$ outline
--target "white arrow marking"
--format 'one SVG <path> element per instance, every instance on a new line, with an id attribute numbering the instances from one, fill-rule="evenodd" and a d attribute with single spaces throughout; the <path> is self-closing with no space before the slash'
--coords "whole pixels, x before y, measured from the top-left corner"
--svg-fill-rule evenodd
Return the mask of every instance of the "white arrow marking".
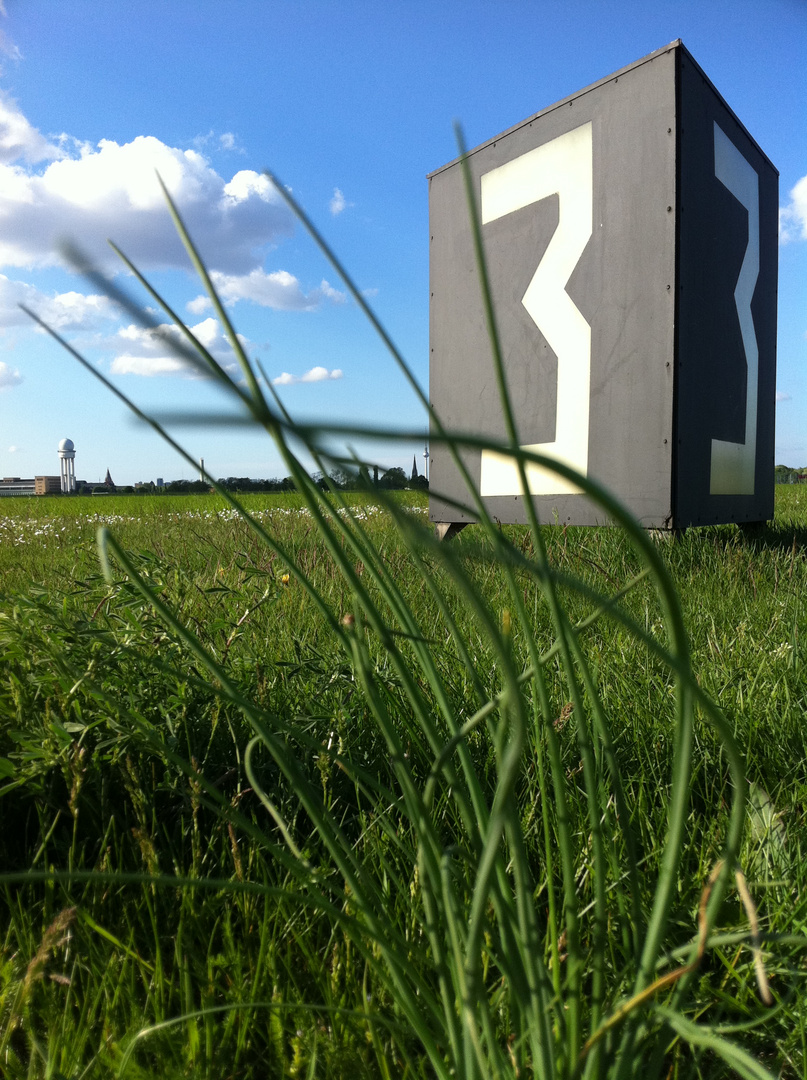
<path id="1" fill-rule="evenodd" d="M 481 176 L 481 215 L 483 225 L 557 193 L 559 200 L 559 221 L 554 234 L 521 301 L 557 357 L 557 399 L 555 440 L 526 446 L 522 449 L 548 455 L 587 474 L 591 352 L 591 328 L 565 290 L 592 232 L 593 200 L 593 155 L 592 126 L 589 122 Z M 516 463 L 507 455 L 482 451 L 480 489 L 482 496 L 523 494 Z M 536 466 L 527 466 L 527 484 L 531 494 L 579 493 L 579 489 L 550 471 Z"/>
<path id="2" fill-rule="evenodd" d="M 734 292 L 747 368 L 745 435 L 743 442 L 738 443 L 713 439 L 711 444 L 710 494 L 755 494 L 755 476 L 758 391 L 758 346 L 751 305 L 759 271 L 759 175 L 715 121 L 714 129 L 715 175 L 748 211 L 748 242 Z"/>

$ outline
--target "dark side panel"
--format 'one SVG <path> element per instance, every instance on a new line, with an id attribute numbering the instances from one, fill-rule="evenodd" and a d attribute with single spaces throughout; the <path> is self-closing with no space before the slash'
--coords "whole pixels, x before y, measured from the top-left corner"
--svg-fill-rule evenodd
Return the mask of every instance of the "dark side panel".
<path id="1" fill-rule="evenodd" d="M 680 216 L 677 342 L 675 520 L 679 526 L 766 520 L 773 516 L 778 232 L 778 174 L 685 49 L 680 52 Z"/>

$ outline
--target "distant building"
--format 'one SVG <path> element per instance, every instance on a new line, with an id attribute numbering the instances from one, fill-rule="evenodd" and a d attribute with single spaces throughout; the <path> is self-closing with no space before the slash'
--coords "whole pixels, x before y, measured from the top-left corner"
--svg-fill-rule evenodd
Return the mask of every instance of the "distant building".
<path id="1" fill-rule="evenodd" d="M 0 495 L 5 497 L 56 494 L 61 492 L 61 478 L 57 476 L 37 476 L 33 478 L 5 477 L 0 483 Z"/>
<path id="2" fill-rule="evenodd" d="M 37 476 L 34 481 L 35 485 L 35 494 L 40 495 L 57 494 L 61 493 L 62 487 L 62 483 L 61 476 Z"/>
<path id="3" fill-rule="evenodd" d="M 26 479 L 17 477 L 5 477 L 0 483 L 0 497 L 26 496 L 35 494 L 35 478 Z"/>
<path id="4" fill-rule="evenodd" d="M 63 493 L 68 494 L 76 492 L 77 488 L 83 485 L 83 481 L 76 482 L 74 467 L 75 449 L 73 442 L 66 438 L 59 441 L 58 452 L 60 464 L 60 475 L 39 475 L 32 478 L 6 477 L 0 482 L 0 497 L 47 495 Z"/>
<path id="5" fill-rule="evenodd" d="M 109 491 L 113 492 L 117 489 L 111 477 L 109 469 L 107 469 L 105 478 L 104 485 Z"/>
<path id="6" fill-rule="evenodd" d="M 74 443 L 68 437 L 60 441 L 58 449 L 58 454 L 60 461 L 61 491 L 64 494 L 70 494 L 76 491 L 76 483 L 74 467 L 75 451 Z"/>

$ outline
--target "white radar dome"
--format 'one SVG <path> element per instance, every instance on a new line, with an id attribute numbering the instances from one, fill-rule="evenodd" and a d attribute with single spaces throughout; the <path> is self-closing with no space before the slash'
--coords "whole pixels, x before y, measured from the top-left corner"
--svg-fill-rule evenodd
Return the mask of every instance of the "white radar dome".
<path id="1" fill-rule="evenodd" d="M 66 439 L 61 440 L 58 447 L 59 451 L 72 451 L 75 449 L 74 444 L 69 438 L 64 438 Z"/>

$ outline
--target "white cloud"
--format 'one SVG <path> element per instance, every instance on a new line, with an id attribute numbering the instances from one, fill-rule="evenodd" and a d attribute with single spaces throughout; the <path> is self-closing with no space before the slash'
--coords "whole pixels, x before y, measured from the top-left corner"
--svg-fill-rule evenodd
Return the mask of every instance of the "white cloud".
<path id="1" fill-rule="evenodd" d="M 341 379 L 343 375 L 342 369 L 334 369 L 330 371 L 323 367 L 319 366 L 311 369 L 301 377 L 301 382 L 317 382 L 332 379 Z"/>
<path id="2" fill-rule="evenodd" d="M 791 400 L 791 395 L 783 392 L 777 391 L 775 397 L 776 402 L 782 402 Z"/>
<path id="3" fill-rule="evenodd" d="M 780 241 L 784 243 L 800 239 L 807 239 L 807 176 L 803 176 L 790 191 L 790 204 L 780 209 Z"/>
<path id="4" fill-rule="evenodd" d="M 47 142 L 18 111 L 4 100 L 0 118 L 0 264 L 29 267 L 59 263 L 58 246 L 63 237 L 74 238 L 96 263 L 119 265 L 105 241 L 110 236 L 135 263 L 143 268 L 187 266 L 187 256 L 171 224 L 155 172 L 161 175 L 209 266 L 232 274 L 247 273 L 259 262 L 259 250 L 292 232 L 292 219 L 268 177 L 250 170 L 240 170 L 228 181 L 217 173 L 199 151 L 172 148 L 153 136 L 140 136 L 123 145 L 104 139 L 95 147 L 77 144 L 64 135 L 59 146 Z M 38 173 L 30 163 L 55 158 Z"/>
<path id="5" fill-rule="evenodd" d="M 10 389 L 23 381 L 22 377 L 17 369 L 13 369 L 4 362 L 0 361 L 0 390 Z"/>
<path id="6" fill-rule="evenodd" d="M 344 303 L 347 299 L 345 294 L 331 286 L 324 278 L 320 284 L 319 289 L 314 291 L 319 293 L 324 298 L 336 303 Z"/>
<path id="7" fill-rule="evenodd" d="M 19 305 L 24 304 L 54 329 L 84 330 L 97 325 L 99 319 L 111 317 L 116 314 L 115 308 L 107 297 L 93 294 L 87 295 L 72 291 L 60 294 L 48 295 L 27 283 L 10 279 L 0 273 L 0 328 L 19 325 L 32 326 L 28 315 L 20 309 Z"/>
<path id="8" fill-rule="evenodd" d="M 187 303 L 186 306 L 187 310 L 194 314 L 201 314 L 212 307 L 212 303 L 206 295 L 200 295 Z"/>
<path id="9" fill-rule="evenodd" d="M 87 295 L 72 291 L 47 298 L 36 313 L 50 326 L 56 329 L 86 329 L 96 324 L 98 318 L 109 317 L 117 313 L 108 297 L 94 294 Z"/>
<path id="10" fill-rule="evenodd" d="M 12 454 L 17 452 L 21 449 L 19 447 L 15 445 L 11 445 L 10 447 L 9 445 L 7 452 Z"/>
<path id="11" fill-rule="evenodd" d="M 12 42 L 4 32 L 0 29 L 0 53 L 13 60 L 18 60 L 22 59 L 22 55 L 17 45 Z M 0 12 L 5 15 L 5 12 L 0 6 Z"/>
<path id="12" fill-rule="evenodd" d="M 31 164 L 62 157 L 64 152 L 61 147 L 50 142 L 37 130 L 29 122 L 12 98 L 0 93 L 0 163 L 7 163 L 21 159 Z"/>
<path id="13" fill-rule="evenodd" d="M 303 383 L 320 382 L 330 380 L 337 380 L 343 378 L 343 371 L 340 369 L 329 370 L 321 366 L 316 366 L 301 376 L 295 376 L 287 372 L 283 372 L 280 376 L 276 377 L 272 381 L 274 385 L 292 385 Z"/>
<path id="14" fill-rule="evenodd" d="M 95 265 L 116 271 L 122 267 L 105 240 L 110 236 L 143 271 L 188 267 L 187 255 L 173 228 L 156 173 L 163 178 L 226 303 L 244 300 L 278 310 L 311 311 L 326 302 L 343 303 L 347 296 L 324 280 L 309 290 L 289 271 L 262 269 L 267 249 L 293 232 L 294 221 L 277 189 L 266 175 L 244 168 L 229 177 L 219 174 L 200 149 L 178 149 L 146 134 L 122 145 L 107 138 L 92 146 L 65 134 L 46 137 L 30 124 L 14 101 L 0 92 L 0 269 L 10 266 L 30 269 L 63 265 L 59 244 L 65 238 L 75 242 Z M 56 330 L 96 330 L 92 348 L 107 351 L 114 374 L 196 376 L 194 369 L 171 349 L 172 336 L 180 333 L 169 325 L 150 332 L 128 327 L 116 335 L 102 321 L 120 317 L 118 308 L 106 297 L 74 291 L 48 294 L 31 284 L 0 274 L 0 334 L 6 327 L 31 325 L 19 305 L 24 304 Z M 196 334 L 225 368 L 234 360 L 205 296 L 196 296 L 186 304 Z M 196 144 L 240 152 L 233 132 L 216 136 L 211 132 Z M 3 368 L 4 385 L 15 385 L 19 373 Z"/>
<path id="15" fill-rule="evenodd" d="M 122 354 L 114 358 L 111 367 L 111 373 L 120 375 L 131 374 L 147 377 L 178 374 L 188 377 L 192 377 L 196 374 L 181 358 L 174 356 L 141 356 L 126 354 Z"/>
<path id="16" fill-rule="evenodd" d="M 224 302 L 234 303 L 239 300 L 249 300 L 262 306 L 280 310 L 315 310 L 325 298 L 335 302 L 344 302 L 345 296 L 323 279 L 319 287 L 306 294 L 295 276 L 286 271 L 276 271 L 268 273 L 259 267 L 244 275 L 230 275 L 218 272 L 211 273 L 212 281 Z"/>
<path id="17" fill-rule="evenodd" d="M 251 195 L 255 194 L 265 202 L 275 202 L 279 204 L 280 198 L 273 185 L 266 175 L 257 173 L 252 170 L 239 170 L 223 188 L 224 193 L 234 204 L 248 199 Z"/>
<path id="18" fill-rule="evenodd" d="M 238 141 L 236 135 L 231 132 L 225 132 L 217 136 L 212 128 L 205 134 L 201 134 L 194 137 L 192 141 L 195 148 L 201 152 L 213 143 L 214 149 L 227 152 L 234 151 L 240 154 L 245 154 L 244 149 L 238 145 Z"/>
<path id="19" fill-rule="evenodd" d="M 339 188 L 335 188 L 333 196 L 330 201 L 329 208 L 332 215 L 336 216 L 343 212 L 348 205 L 342 192 Z"/>
<path id="20" fill-rule="evenodd" d="M 117 342 L 126 342 L 126 351 L 118 353 L 113 359 L 110 369 L 113 374 L 123 375 L 130 374 L 148 377 L 164 375 L 180 375 L 190 378 L 203 377 L 197 369 L 172 349 L 172 343 L 185 344 L 186 340 L 177 326 L 170 324 L 162 324 L 155 329 L 147 329 L 131 324 L 120 329 L 116 336 Z M 234 371 L 237 367 L 227 340 L 217 319 L 209 317 L 189 328 L 196 338 L 227 371 Z M 245 349 L 251 347 L 248 339 L 239 334 L 239 340 Z"/>

